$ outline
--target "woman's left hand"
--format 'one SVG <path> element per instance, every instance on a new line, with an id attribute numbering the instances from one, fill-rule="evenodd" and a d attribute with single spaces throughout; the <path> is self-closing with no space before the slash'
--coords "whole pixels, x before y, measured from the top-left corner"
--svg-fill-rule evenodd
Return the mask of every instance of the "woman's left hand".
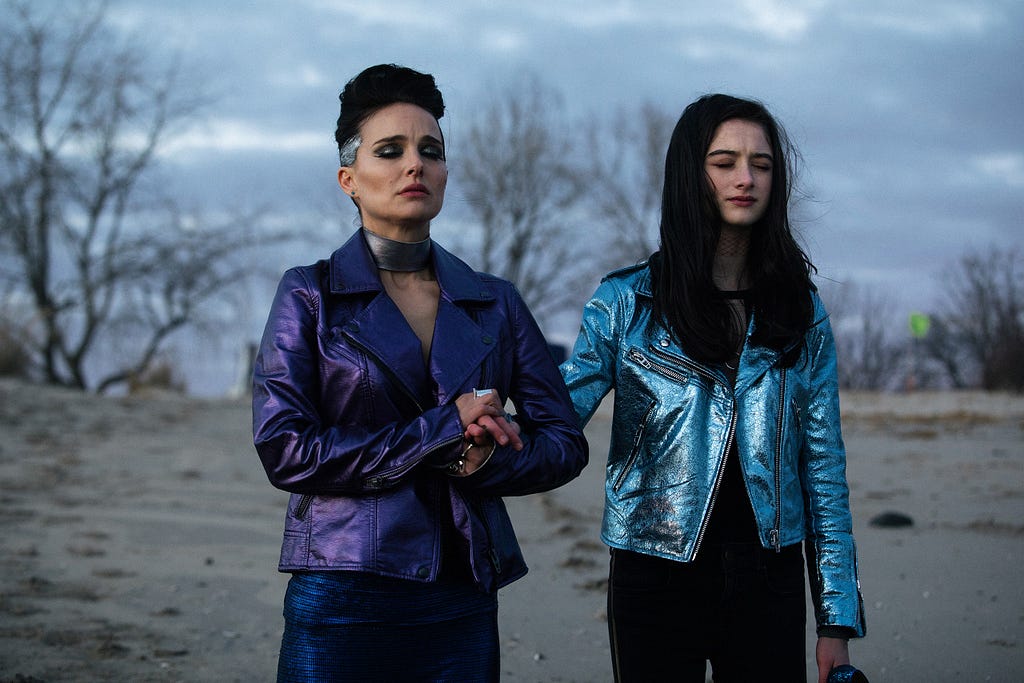
<path id="1" fill-rule="evenodd" d="M 847 639 L 827 637 L 818 637 L 816 649 L 816 658 L 818 669 L 818 683 L 826 683 L 830 671 L 839 665 L 850 664 L 848 644 Z"/>
<path id="2" fill-rule="evenodd" d="M 483 445 L 492 439 L 500 445 L 510 445 L 517 451 L 524 447 L 519 434 L 519 426 L 505 418 L 504 404 L 494 389 L 485 389 L 463 394 L 455 400 L 465 432 L 465 438 L 477 445 Z"/>

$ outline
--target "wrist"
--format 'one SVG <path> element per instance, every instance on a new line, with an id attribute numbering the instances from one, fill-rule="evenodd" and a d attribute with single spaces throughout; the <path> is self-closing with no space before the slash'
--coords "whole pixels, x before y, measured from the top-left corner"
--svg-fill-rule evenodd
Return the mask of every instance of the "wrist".
<path id="1" fill-rule="evenodd" d="M 446 470 L 449 475 L 458 477 L 467 476 L 478 470 L 488 462 L 496 448 L 496 444 L 493 440 L 486 444 L 479 445 L 471 441 L 467 443 L 460 456 L 455 460 L 448 464 Z"/>

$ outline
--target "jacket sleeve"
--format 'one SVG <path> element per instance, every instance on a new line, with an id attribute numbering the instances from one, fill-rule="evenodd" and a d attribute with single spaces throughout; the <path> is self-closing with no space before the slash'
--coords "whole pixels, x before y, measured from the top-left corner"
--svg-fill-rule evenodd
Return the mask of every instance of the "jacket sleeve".
<path id="1" fill-rule="evenodd" d="M 498 446 L 486 465 L 467 477 L 453 478 L 461 490 L 492 496 L 524 495 L 553 489 L 577 477 L 588 462 L 588 445 L 572 407 L 564 384 L 543 335 L 531 313 L 514 287 L 509 286 L 507 305 L 513 341 L 511 358 L 512 372 L 507 396 L 515 406 L 524 444 L 522 451 Z"/>
<path id="2" fill-rule="evenodd" d="M 286 272 L 277 290 L 254 367 L 253 388 L 253 417 L 254 443 L 272 485 L 291 492 L 325 494 L 367 491 L 392 486 L 422 462 L 437 466 L 458 456 L 463 432 L 456 407 L 451 405 L 428 409 L 412 420 L 371 426 L 358 424 L 333 425 L 321 418 L 319 406 L 321 361 L 317 333 L 318 290 L 309 284 L 301 268 Z"/>
<path id="3" fill-rule="evenodd" d="M 820 320 L 808 335 L 808 360 L 810 364 L 809 399 L 804 419 L 805 425 L 801 464 L 801 474 L 808 524 L 807 548 L 809 575 L 817 627 L 847 627 L 858 637 L 865 635 L 865 623 L 857 571 L 857 561 L 849 502 L 849 491 L 846 476 L 846 454 L 841 432 L 835 345 L 827 315 L 818 301 L 815 311 Z"/>
<path id="4" fill-rule="evenodd" d="M 618 349 L 617 335 L 624 325 L 624 307 L 613 280 L 604 280 L 589 302 L 584 306 L 579 333 L 574 345 L 572 356 L 559 367 L 580 422 L 585 426 L 613 386 L 617 372 L 616 364 Z"/>

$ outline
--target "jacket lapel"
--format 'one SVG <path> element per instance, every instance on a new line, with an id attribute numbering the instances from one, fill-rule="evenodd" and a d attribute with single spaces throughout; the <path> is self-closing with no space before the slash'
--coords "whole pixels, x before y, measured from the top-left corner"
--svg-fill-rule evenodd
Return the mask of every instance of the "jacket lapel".
<path id="1" fill-rule="evenodd" d="M 432 258 L 441 293 L 431 348 L 429 376 L 423 362 L 420 342 L 400 311 L 384 291 L 371 256 L 358 230 L 347 242 L 331 256 L 331 291 L 335 294 L 373 296 L 343 328 L 343 333 L 378 361 L 398 384 L 423 407 L 433 405 L 433 384 L 437 386 L 437 405 L 445 404 L 476 385 L 484 359 L 498 341 L 465 311 L 467 306 L 479 307 L 494 304 L 494 294 L 471 268 L 436 244 L 432 243 Z"/>
<path id="2" fill-rule="evenodd" d="M 751 315 L 748 325 L 746 342 L 741 355 L 740 370 L 737 376 L 734 388 L 734 394 L 738 396 L 743 394 L 748 389 L 772 368 L 779 359 L 780 353 L 776 350 L 752 344 L 750 340 L 754 327 L 754 315 Z"/>
<path id="3" fill-rule="evenodd" d="M 431 354 L 431 373 L 438 388 L 438 403 L 443 404 L 454 400 L 458 395 L 475 387 L 481 378 L 481 368 L 485 359 L 497 343 L 496 332 L 485 330 L 467 311 L 467 307 L 480 308 L 495 305 L 495 295 L 475 271 L 467 265 L 434 243 L 433 248 L 434 265 L 441 292 Z"/>
<path id="4" fill-rule="evenodd" d="M 419 340 L 393 301 L 382 291 L 351 321 L 344 328 L 345 333 L 383 366 L 397 383 L 423 408 L 433 405 Z"/>
<path id="5" fill-rule="evenodd" d="M 430 359 L 432 376 L 438 387 L 438 403 L 443 404 L 453 400 L 460 394 L 478 386 L 483 362 L 487 355 L 494 347 L 496 341 L 486 332 L 460 307 L 442 298 L 439 304 Z"/>
<path id="6" fill-rule="evenodd" d="M 360 232 L 356 232 L 344 245 L 331 255 L 330 288 L 332 293 L 345 296 L 356 296 L 369 299 L 365 307 L 357 308 L 353 316 L 343 328 L 343 333 L 376 360 L 400 387 L 422 407 L 432 404 L 427 372 L 423 362 L 420 342 L 400 311 L 384 290 L 372 258 Z"/>

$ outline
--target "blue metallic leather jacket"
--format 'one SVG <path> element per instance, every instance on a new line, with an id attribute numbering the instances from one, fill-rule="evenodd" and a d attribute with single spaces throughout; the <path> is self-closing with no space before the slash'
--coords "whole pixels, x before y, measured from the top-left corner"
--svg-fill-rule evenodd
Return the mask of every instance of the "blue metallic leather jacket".
<path id="1" fill-rule="evenodd" d="M 691 360 L 663 326 L 652 321 L 651 275 L 646 263 L 608 274 L 584 309 L 581 327 L 571 358 L 560 366 L 579 418 L 586 425 L 607 393 L 614 390 L 614 413 L 607 464 L 602 538 L 609 546 L 682 561 L 692 561 L 698 554 L 725 467 L 725 458 L 734 439 L 763 547 L 776 549 L 808 539 L 807 552 L 815 557 L 810 576 L 818 626 L 843 626 L 865 634 L 845 470 L 845 451 L 841 435 L 835 349 L 827 314 L 814 294 L 815 323 L 806 334 L 802 356 L 792 368 L 779 368 L 780 352 L 750 344 L 751 321 L 734 388 L 720 369 Z"/>
<path id="2" fill-rule="evenodd" d="M 474 581 L 488 593 L 524 575 L 527 569 L 501 496 L 526 494 L 551 489 L 575 477 L 587 463 L 587 446 L 563 383 L 542 334 L 515 288 L 508 282 L 477 272 L 433 243 L 433 266 L 441 292 L 428 368 L 423 359 L 420 342 L 384 289 L 359 231 L 328 260 L 287 271 L 278 287 L 255 365 L 253 400 L 254 443 L 272 485 L 292 493 L 287 509 L 279 570 L 352 570 L 422 581 L 435 581 L 441 569 L 443 528 L 452 524 L 468 554 Z M 484 467 L 466 477 L 449 477 L 442 467 L 461 455 L 463 431 L 454 399 L 476 387 L 492 388 L 515 405 L 525 448 L 498 447 Z"/>

